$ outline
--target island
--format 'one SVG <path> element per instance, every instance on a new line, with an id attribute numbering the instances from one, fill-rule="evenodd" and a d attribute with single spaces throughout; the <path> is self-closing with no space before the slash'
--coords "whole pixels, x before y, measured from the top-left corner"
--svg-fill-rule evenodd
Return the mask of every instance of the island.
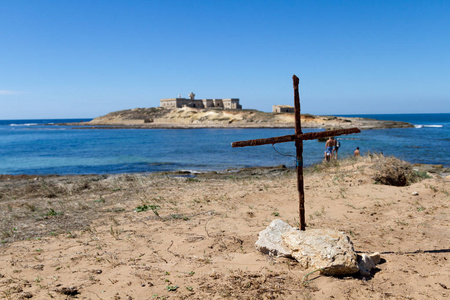
<path id="1" fill-rule="evenodd" d="M 212 109 L 210 108 L 202 109 L 190 107 L 174 108 L 153 107 L 149 108 L 137 108 L 112 112 L 94 119 L 88 122 L 72 123 L 64 124 L 68 125 L 87 126 L 87 128 L 102 128 L 106 129 L 123 128 L 139 128 L 143 129 L 162 128 L 273 128 L 293 128 L 295 122 L 294 113 L 275 113 L 263 112 L 251 109 Z M 408 123 L 396 121 L 384 121 L 367 118 L 351 117 L 322 116 L 307 114 L 301 114 L 302 128 L 324 128 L 328 130 L 343 128 L 357 127 L 363 129 L 404 128 L 409 128 L 414 126 Z"/>

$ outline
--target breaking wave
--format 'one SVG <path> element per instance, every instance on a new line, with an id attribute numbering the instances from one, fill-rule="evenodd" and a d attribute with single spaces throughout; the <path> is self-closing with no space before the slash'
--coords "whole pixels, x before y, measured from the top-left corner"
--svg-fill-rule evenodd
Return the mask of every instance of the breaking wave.
<path id="1" fill-rule="evenodd" d="M 443 127 L 443 125 L 414 125 L 415 128 L 439 128 Z"/>
<path id="2" fill-rule="evenodd" d="M 12 123 L 14 124 L 10 124 L 10 126 L 35 126 L 40 124 L 37 123 L 30 123 L 20 124 L 16 124 Z"/>

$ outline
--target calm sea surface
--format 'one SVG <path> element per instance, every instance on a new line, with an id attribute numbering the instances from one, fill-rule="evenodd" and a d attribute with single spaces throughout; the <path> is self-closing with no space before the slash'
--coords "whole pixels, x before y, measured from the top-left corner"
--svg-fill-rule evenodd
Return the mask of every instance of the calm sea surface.
<path id="1" fill-rule="evenodd" d="M 81 119 L 48 120 L 0 120 L 0 174 L 95 174 L 149 172 L 181 170 L 201 171 L 220 170 L 253 166 L 271 166 L 283 164 L 293 168 L 295 150 L 294 143 L 275 144 L 276 151 L 271 145 L 241 148 L 231 148 L 231 142 L 236 141 L 293 134 L 294 129 L 119 129 L 112 130 L 92 129 L 83 129 L 71 126 L 43 125 L 49 123 L 79 122 Z M 387 155 L 393 155 L 413 163 L 441 164 L 450 168 L 450 114 L 392 114 L 388 115 L 344 115 L 366 117 L 383 120 L 405 121 L 414 124 L 416 128 L 400 129 L 366 130 L 361 133 L 339 137 L 342 146 L 339 151 L 340 157 L 350 156 L 356 147 L 360 147 L 362 155 L 371 152 L 381 152 Z M 304 164 L 309 165 L 320 162 L 323 157 L 324 143 L 316 141 L 304 141 Z M 305 129 L 304 132 L 323 131 Z"/>

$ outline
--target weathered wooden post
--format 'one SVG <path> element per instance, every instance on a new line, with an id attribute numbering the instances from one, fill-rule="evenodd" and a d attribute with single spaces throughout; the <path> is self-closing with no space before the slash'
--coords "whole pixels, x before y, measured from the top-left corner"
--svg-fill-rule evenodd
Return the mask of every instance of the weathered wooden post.
<path id="1" fill-rule="evenodd" d="M 296 155 L 297 183 L 297 187 L 299 194 L 299 211 L 300 229 L 305 231 L 306 223 L 305 218 L 304 195 L 304 188 L 303 165 L 303 140 L 298 138 L 295 139 Z M 294 101 L 295 127 L 295 136 L 302 134 L 301 123 L 301 113 L 299 93 L 299 78 L 295 75 L 293 75 Z"/>
<path id="2" fill-rule="evenodd" d="M 333 136 L 337 136 L 347 134 L 358 133 L 361 131 L 357 128 L 343 129 L 330 131 L 309 133 L 303 134 L 302 132 L 301 125 L 300 100 L 298 87 L 299 85 L 299 78 L 295 75 L 293 75 L 294 99 L 295 111 L 294 109 L 295 119 L 295 134 L 271 138 L 250 140 L 246 141 L 240 141 L 232 143 L 232 147 L 258 146 L 259 145 L 272 144 L 295 141 L 296 153 L 297 185 L 299 196 L 299 213 L 300 229 L 304 231 L 306 226 L 305 215 L 305 208 L 304 204 L 305 200 L 304 193 L 303 159 L 303 141 L 306 140 L 318 139 Z"/>

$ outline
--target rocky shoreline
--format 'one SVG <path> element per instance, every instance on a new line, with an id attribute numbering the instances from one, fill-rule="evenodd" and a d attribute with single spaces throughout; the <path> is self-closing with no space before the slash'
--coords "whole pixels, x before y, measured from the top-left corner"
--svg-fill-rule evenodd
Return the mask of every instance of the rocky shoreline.
<path id="1" fill-rule="evenodd" d="M 150 108 L 139 108 L 115 112 L 110 113 L 104 116 L 98 117 L 89 122 L 71 123 L 66 123 L 62 125 L 76 126 L 80 126 L 85 129 L 184 129 L 207 128 L 294 128 L 295 124 L 294 114 L 290 113 L 282 113 L 278 114 L 262 112 L 254 110 L 214 110 L 198 109 L 186 107 L 178 109 Z M 302 128 L 324 128 L 328 130 L 357 127 L 362 130 L 367 129 L 408 128 L 414 127 L 410 123 L 395 121 L 385 121 L 366 118 L 352 117 L 318 116 L 307 114 L 302 114 L 301 118 Z"/>
<path id="2" fill-rule="evenodd" d="M 237 178 L 248 178 L 252 176 L 261 176 L 287 174 L 294 172 L 296 172 L 294 167 L 287 167 L 284 165 L 279 165 L 277 166 L 247 167 L 236 169 L 228 169 L 221 171 L 193 172 L 189 171 L 166 171 L 146 173 L 136 173 L 136 175 L 151 176 L 194 178 L 207 179 L 215 179 L 226 178 L 231 176 Z M 18 175 L 0 174 L 0 182 L 15 181 L 25 180 L 26 181 L 30 181 L 42 179 L 55 179 L 64 177 L 100 179 L 104 179 L 110 176 L 114 176 L 117 174 L 97 174 L 75 175 L 58 175 L 54 174 L 46 175 L 42 175 L 22 174 Z M 450 177 L 450 168 L 446 168 L 441 164 L 412 164 L 412 168 L 416 171 L 429 173 L 444 178 Z M 305 172 L 309 172 L 320 167 L 323 163 L 319 163 L 304 168 Z"/>

